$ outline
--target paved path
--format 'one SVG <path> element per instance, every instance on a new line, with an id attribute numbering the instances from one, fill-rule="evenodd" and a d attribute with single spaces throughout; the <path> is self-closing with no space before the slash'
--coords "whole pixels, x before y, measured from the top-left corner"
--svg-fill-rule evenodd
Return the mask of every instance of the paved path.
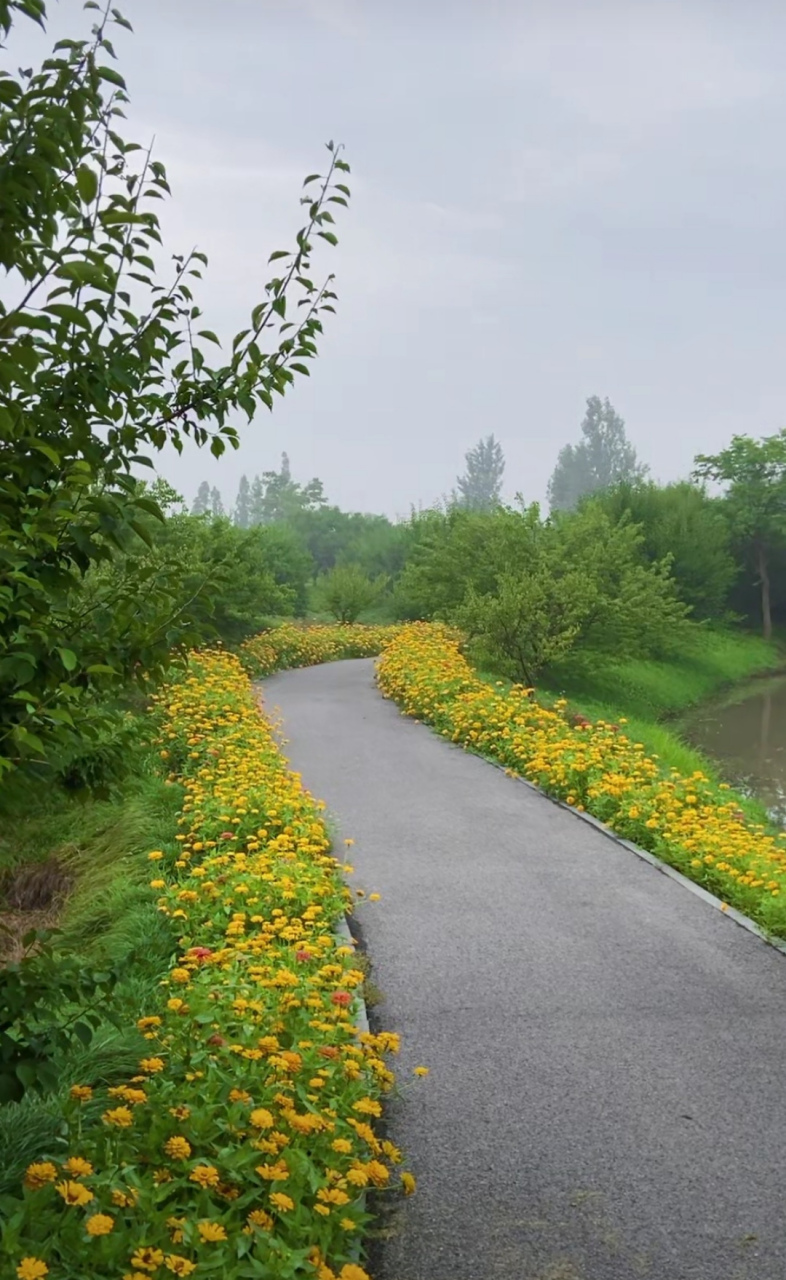
<path id="1" fill-rule="evenodd" d="M 381 903 L 364 905 L 359 918 L 383 995 L 382 1019 L 405 1038 L 401 1079 L 420 1061 L 432 1072 L 392 1105 L 391 1134 L 406 1148 L 421 1186 L 398 1215 L 376 1261 L 375 1280 L 780 1280 L 786 1275 L 786 959 L 604 836 L 481 760 L 452 747 L 401 714 L 374 690 L 372 662 L 354 661 L 287 673 L 266 683 L 267 705 L 281 707 L 292 762 L 355 844 L 356 882 L 382 894 Z"/>

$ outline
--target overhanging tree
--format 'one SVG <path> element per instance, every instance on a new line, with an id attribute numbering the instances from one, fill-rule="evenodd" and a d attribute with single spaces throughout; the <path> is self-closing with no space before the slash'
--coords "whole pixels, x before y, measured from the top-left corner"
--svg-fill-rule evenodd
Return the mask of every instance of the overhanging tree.
<path id="1" fill-rule="evenodd" d="M 205 324 L 193 290 L 207 259 L 199 251 L 175 256 L 170 278 L 160 282 L 154 256 L 162 241 L 153 202 L 170 193 L 163 164 L 121 133 L 127 89 L 115 65 L 110 28 L 130 26 L 118 10 L 87 3 L 99 14 L 89 40 L 61 40 L 38 72 L 0 73 L 0 263 L 9 274 L 10 289 L 0 307 L 0 769 L 27 759 L 46 760 L 52 740 L 86 730 L 85 704 L 132 674 L 111 651 L 97 656 L 79 594 L 89 567 L 122 554 L 147 534 L 144 517 L 162 518 L 155 500 L 140 489 L 137 468 L 152 465 L 149 455 L 169 444 L 181 452 L 186 441 L 209 448 L 215 457 L 238 442 L 236 419 L 251 420 L 260 404 L 270 408 L 315 355 L 323 311 L 332 311 L 331 277 L 321 286 L 310 280 L 309 262 L 316 237 L 335 245 L 331 207 L 347 203 L 340 149 L 330 142 L 327 173 L 305 179 L 307 216 L 292 251 L 275 251 L 276 272 L 222 360 L 211 365 L 205 352 L 220 340 Z M 20 14 L 45 24 L 44 0 L 0 0 L 0 33 L 7 36 Z M 168 649 L 148 653 L 148 671 L 135 659 L 132 672 L 143 676 L 168 661 Z"/>

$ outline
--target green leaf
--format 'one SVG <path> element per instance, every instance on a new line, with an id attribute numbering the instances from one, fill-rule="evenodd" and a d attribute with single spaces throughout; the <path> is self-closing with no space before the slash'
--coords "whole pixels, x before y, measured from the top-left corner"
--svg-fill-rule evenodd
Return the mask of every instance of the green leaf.
<path id="1" fill-rule="evenodd" d="M 290 251 L 280 250 L 275 251 L 269 255 L 268 262 L 271 262 L 278 259 L 290 257 L 291 256 Z"/>
<path id="2" fill-rule="evenodd" d="M 113 68 L 104 66 L 97 69 L 98 73 L 99 79 L 107 81 L 123 89 L 127 86 L 122 76 Z"/>
<path id="3" fill-rule="evenodd" d="M 78 661 L 77 656 L 71 648 L 59 648 L 58 651 L 64 667 L 68 672 L 75 670 Z"/>
<path id="4" fill-rule="evenodd" d="M 333 232 L 325 231 L 318 231 L 317 234 L 322 238 L 334 246 L 338 245 L 338 238 Z"/>
<path id="5" fill-rule="evenodd" d="M 98 190 L 98 178 L 95 172 L 86 165 L 83 164 L 78 167 L 76 176 L 77 180 L 77 187 L 82 201 L 86 204 L 91 204 L 96 197 Z"/>
<path id="6" fill-rule="evenodd" d="M 202 330 L 196 335 L 212 342 L 216 345 L 220 347 L 221 345 L 220 341 L 214 332 L 210 330 Z"/>
<path id="7" fill-rule="evenodd" d="M 61 463 L 60 455 L 50 446 L 44 442 L 33 438 L 30 442 L 32 447 L 45 456 L 56 466 L 59 467 Z"/>

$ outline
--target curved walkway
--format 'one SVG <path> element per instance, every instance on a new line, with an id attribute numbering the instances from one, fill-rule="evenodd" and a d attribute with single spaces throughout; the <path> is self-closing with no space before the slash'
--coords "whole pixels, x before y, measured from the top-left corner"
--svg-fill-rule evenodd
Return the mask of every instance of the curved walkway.
<path id="1" fill-rule="evenodd" d="M 375 1263 L 374 1280 L 779 1280 L 786 1272 L 786 959 L 629 852 L 494 768 L 401 716 L 374 688 L 372 661 L 360 660 L 290 672 L 265 682 L 265 701 L 283 712 L 286 751 L 311 791 L 325 799 L 342 835 L 352 837 L 357 884 L 382 893 L 381 903 L 364 905 L 358 916 L 384 999 L 380 1017 L 405 1040 L 397 1074 L 405 1082 L 418 1062 L 432 1071 L 391 1105 L 390 1133 L 406 1150 L 420 1188 L 390 1219 Z"/>

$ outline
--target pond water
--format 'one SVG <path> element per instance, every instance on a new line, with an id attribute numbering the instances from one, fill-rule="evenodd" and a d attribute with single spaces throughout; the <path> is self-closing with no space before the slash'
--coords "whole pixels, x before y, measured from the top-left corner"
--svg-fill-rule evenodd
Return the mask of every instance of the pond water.
<path id="1" fill-rule="evenodd" d="M 756 681 L 739 690 L 730 698 L 705 706 L 683 722 L 682 731 L 690 743 L 718 761 L 724 777 L 746 793 L 757 797 L 767 808 L 773 820 L 786 827 L 786 675 Z"/>

